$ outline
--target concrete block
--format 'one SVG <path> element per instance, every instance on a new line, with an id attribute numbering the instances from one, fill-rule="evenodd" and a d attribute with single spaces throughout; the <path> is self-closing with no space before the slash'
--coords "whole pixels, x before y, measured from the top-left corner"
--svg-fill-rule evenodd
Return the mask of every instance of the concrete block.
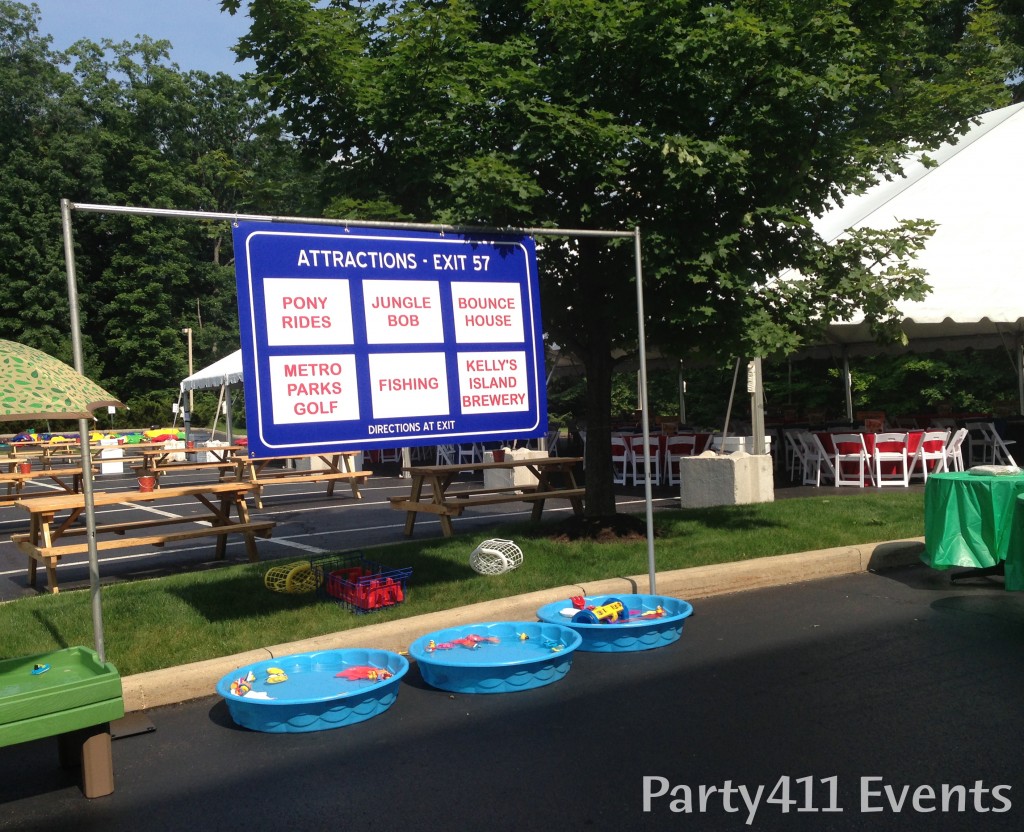
<path id="1" fill-rule="evenodd" d="M 712 452 L 706 452 L 695 457 L 685 457 L 680 460 L 680 496 L 682 508 L 693 508 L 768 502 L 774 501 L 773 464 L 771 455 L 750 455 L 742 450 L 726 455 L 720 456 Z"/>
<path id="2" fill-rule="evenodd" d="M 483 471 L 485 488 L 504 489 L 512 490 L 535 485 L 538 481 L 537 477 L 527 469 L 522 467 L 504 469 L 487 469 Z M 505 460 L 517 460 L 549 457 L 549 452 L 523 448 L 521 449 L 506 449 Z M 493 453 L 486 451 L 483 458 L 484 462 L 493 462 Z"/>

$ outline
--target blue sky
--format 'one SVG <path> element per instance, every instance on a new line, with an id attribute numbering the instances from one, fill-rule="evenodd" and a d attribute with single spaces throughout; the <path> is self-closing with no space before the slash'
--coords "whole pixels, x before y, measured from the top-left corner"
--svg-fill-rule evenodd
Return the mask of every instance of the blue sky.
<path id="1" fill-rule="evenodd" d="M 171 58 L 183 70 L 201 70 L 212 73 L 220 71 L 235 75 L 253 68 L 250 61 L 243 65 L 236 64 L 230 48 L 248 29 L 248 17 L 220 13 L 220 0 L 34 0 L 41 12 L 39 23 L 40 33 L 53 36 L 53 49 L 63 50 L 79 39 L 86 38 L 97 42 L 105 37 L 118 42 L 126 40 L 134 42 L 141 33 L 156 40 L 165 39 L 172 43 Z"/>

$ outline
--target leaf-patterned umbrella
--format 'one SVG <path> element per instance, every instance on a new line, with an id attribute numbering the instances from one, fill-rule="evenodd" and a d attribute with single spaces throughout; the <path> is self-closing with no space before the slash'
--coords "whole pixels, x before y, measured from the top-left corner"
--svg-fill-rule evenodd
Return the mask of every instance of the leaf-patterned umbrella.
<path id="1" fill-rule="evenodd" d="M 86 421 L 99 406 L 125 406 L 100 387 L 70 366 L 39 350 L 18 343 L 0 339 L 0 421 L 16 421 L 35 418 L 78 419 L 82 430 L 83 489 L 85 495 L 87 528 L 93 530 L 95 525 L 88 432 Z M 92 602 L 92 614 L 97 652 L 102 662 L 106 660 L 101 609 L 98 560 L 94 534 L 89 534 L 89 565 Z"/>
<path id="2" fill-rule="evenodd" d="M 121 402 L 89 379 L 68 365 L 37 349 L 7 340 L 0 340 L 0 421 L 16 421 L 30 419 L 91 419 L 95 409 L 105 406 L 124 406 Z"/>

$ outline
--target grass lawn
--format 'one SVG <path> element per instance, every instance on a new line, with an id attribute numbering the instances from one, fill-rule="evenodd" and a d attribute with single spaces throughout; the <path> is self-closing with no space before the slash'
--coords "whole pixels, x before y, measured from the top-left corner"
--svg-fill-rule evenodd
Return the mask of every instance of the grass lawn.
<path id="1" fill-rule="evenodd" d="M 647 540 L 603 543 L 558 540 L 550 536 L 557 523 L 496 525 L 489 530 L 433 541 L 411 541 L 366 551 L 367 558 L 391 567 L 412 567 L 405 604 L 361 616 L 315 594 L 290 595 L 267 590 L 262 577 L 277 561 L 233 566 L 163 578 L 110 585 L 102 593 L 106 654 L 123 676 L 169 667 L 376 623 L 557 586 L 647 573 Z M 658 572 L 819 549 L 923 536 L 923 494 L 895 490 L 888 492 L 788 499 L 770 503 L 691 510 L 663 510 L 655 513 L 655 550 Z M 0 659 L 36 654 L 73 645 L 94 645 L 88 590 L 18 599 L 2 605 L 3 631 Z M 521 568 L 499 576 L 480 576 L 469 567 L 469 555 L 480 541 L 493 537 L 514 540 L 525 555 Z"/>

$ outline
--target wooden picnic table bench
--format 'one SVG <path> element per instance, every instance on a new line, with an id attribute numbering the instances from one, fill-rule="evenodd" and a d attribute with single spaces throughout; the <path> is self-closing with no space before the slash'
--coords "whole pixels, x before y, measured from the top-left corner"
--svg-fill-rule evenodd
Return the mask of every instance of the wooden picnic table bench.
<path id="1" fill-rule="evenodd" d="M 166 473 L 212 470 L 222 474 L 226 472 L 237 472 L 240 455 L 246 452 L 245 446 L 229 446 L 225 445 L 199 449 L 175 448 L 148 448 L 140 451 L 141 464 L 132 466 L 137 476 L 153 476 L 156 480 L 156 487 L 160 488 L 160 477 Z M 200 454 L 205 455 L 205 460 L 199 460 Z M 185 458 L 179 460 L 179 455 Z"/>
<path id="2" fill-rule="evenodd" d="M 354 499 L 362 499 L 360 487 L 373 472 L 365 470 L 355 471 L 355 460 L 362 452 L 340 452 L 334 453 L 295 455 L 255 458 L 239 457 L 236 461 L 236 479 L 250 484 L 256 507 L 263 508 L 262 493 L 264 487 L 275 482 L 304 483 L 327 482 L 327 496 L 333 496 L 336 481 L 349 480 Z M 310 469 L 294 467 L 295 462 L 310 461 Z M 292 467 L 276 467 L 281 462 L 292 463 Z M 314 463 L 324 467 L 313 468 Z"/>
<path id="3" fill-rule="evenodd" d="M 0 502 L 12 502 L 23 499 L 41 499 L 55 495 L 54 491 L 45 491 L 26 493 L 23 488 L 27 482 L 38 481 L 52 482 L 61 489 L 61 493 L 75 494 L 81 491 L 83 467 L 66 467 L 24 471 L 14 470 L 0 473 L 0 485 L 7 485 L 6 493 L 0 493 Z"/>
<path id="4" fill-rule="evenodd" d="M 412 535 L 417 513 L 438 514 L 444 536 L 451 536 L 453 532 L 451 518 L 462 514 L 466 508 L 517 502 L 533 502 L 531 518 L 535 523 L 540 521 L 545 501 L 552 499 L 569 499 L 576 514 L 583 514 L 583 498 L 585 490 L 577 485 L 574 473 L 575 466 L 583 460 L 575 457 L 537 457 L 524 459 L 507 459 L 501 462 L 470 463 L 457 465 L 414 466 L 405 469 L 412 478 L 410 497 L 390 497 L 391 508 L 407 511 L 404 533 L 407 537 Z M 491 470 L 513 470 L 524 467 L 536 477 L 536 484 L 496 488 L 466 488 L 450 490 L 459 474 L 465 471 L 484 472 Z M 424 494 L 423 485 L 430 486 L 430 493 Z"/>
<path id="5" fill-rule="evenodd" d="M 253 487 L 243 482 L 232 481 L 166 488 L 156 491 L 93 491 L 93 506 L 132 505 L 192 497 L 206 507 L 207 512 L 182 516 L 161 511 L 161 516 L 144 520 L 96 524 L 96 542 L 98 551 L 143 546 L 162 546 L 168 542 L 216 536 L 216 559 L 224 559 L 227 535 L 237 533 L 243 536 L 249 561 L 259 560 L 254 537 L 269 538 L 275 521 L 251 521 L 245 497 Z M 29 585 L 35 587 L 37 565 L 45 564 L 50 592 L 58 592 L 56 568 L 62 556 L 87 552 L 86 526 L 76 523 L 85 508 L 84 494 L 67 494 L 19 501 L 15 505 L 30 514 L 30 531 L 12 535 L 11 539 L 29 558 L 28 569 Z M 67 511 L 67 516 L 58 520 L 57 515 Z M 230 517 L 234 505 L 237 519 Z M 169 531 L 163 527 L 177 527 Z"/>

